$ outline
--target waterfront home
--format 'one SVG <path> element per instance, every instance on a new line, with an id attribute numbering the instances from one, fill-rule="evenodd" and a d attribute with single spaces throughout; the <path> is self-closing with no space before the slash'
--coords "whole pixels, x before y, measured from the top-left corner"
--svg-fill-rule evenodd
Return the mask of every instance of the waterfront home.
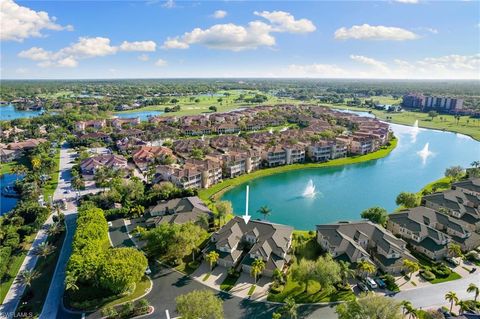
<path id="1" fill-rule="evenodd" d="M 222 181 L 222 166 L 220 162 L 215 160 L 209 159 L 202 160 L 190 159 L 186 159 L 184 165 L 184 169 L 193 169 L 201 172 L 201 188 L 207 188 Z"/>
<path id="2" fill-rule="evenodd" d="M 22 153 L 22 151 L 20 150 L 11 150 L 6 148 L 6 145 L 2 144 L 2 146 L 0 146 L 0 161 L 3 163 L 7 163 L 15 160 L 21 157 Z"/>
<path id="3" fill-rule="evenodd" d="M 197 196 L 192 197 L 178 198 L 166 201 L 161 201 L 149 208 L 145 216 L 146 220 L 145 223 L 147 227 L 156 227 L 157 225 L 166 223 L 173 224 L 183 224 L 188 222 L 197 223 L 208 228 L 208 224 L 213 218 L 213 214 L 203 202 Z M 206 224 L 202 224 L 202 219 L 206 221 Z"/>
<path id="4" fill-rule="evenodd" d="M 266 150 L 264 157 L 264 160 L 266 164 L 266 166 L 271 167 L 283 165 L 285 165 L 287 160 L 286 155 L 286 151 L 283 147 L 277 146 L 272 146 Z"/>
<path id="5" fill-rule="evenodd" d="M 14 142 L 7 144 L 6 148 L 10 150 L 18 151 L 20 153 L 18 154 L 23 154 L 24 151 L 33 149 L 37 147 L 39 145 L 47 142 L 47 140 L 43 138 L 37 138 L 33 139 L 29 139 L 19 142 Z"/>
<path id="6" fill-rule="evenodd" d="M 156 175 L 155 182 L 164 181 L 170 181 L 175 185 L 182 188 L 188 189 L 201 188 L 202 186 L 202 172 L 195 168 L 183 168 L 178 165 L 160 165 L 156 167 Z"/>
<path id="7" fill-rule="evenodd" d="M 140 124 L 141 122 L 139 117 L 135 117 L 133 118 L 113 118 L 115 119 L 111 120 L 111 124 L 114 128 L 118 129 L 122 129 L 125 126 L 131 126 L 129 127 L 135 126 Z"/>
<path id="8" fill-rule="evenodd" d="M 373 138 L 369 137 L 371 136 L 354 135 L 349 138 L 350 144 L 349 151 L 351 154 L 360 155 L 364 155 L 373 151 L 375 147 Z"/>
<path id="9" fill-rule="evenodd" d="M 151 123 L 155 123 L 158 124 L 162 123 L 169 124 L 173 124 L 177 122 L 178 120 L 179 119 L 175 116 L 151 116 L 153 117 L 149 117 L 148 121 Z"/>
<path id="10" fill-rule="evenodd" d="M 239 150 L 237 151 L 230 151 L 222 156 L 223 169 L 223 173 L 225 177 L 232 178 L 241 175 L 245 173 L 249 173 L 256 170 L 260 168 L 262 159 L 260 152 L 252 150 L 248 151 Z"/>
<path id="11" fill-rule="evenodd" d="M 398 273 L 403 270 L 403 259 L 416 260 L 406 249 L 407 243 L 403 240 L 396 237 L 381 226 L 368 221 L 360 221 L 358 222 L 340 222 L 335 224 L 325 225 L 317 225 L 317 241 L 323 249 L 331 253 L 334 258 L 341 259 L 345 259 L 352 263 L 357 263 L 363 260 L 376 264 L 378 268 L 387 273 Z"/>
<path id="12" fill-rule="evenodd" d="M 205 257 L 212 250 L 216 251 L 220 256 L 218 262 L 219 265 L 227 268 L 240 266 L 243 271 L 249 274 L 251 269 L 252 262 L 256 259 L 260 259 L 264 261 L 265 265 L 262 275 L 271 277 L 276 269 L 281 271 L 285 271 L 286 266 L 290 259 L 288 253 L 291 246 L 292 240 L 293 227 L 256 220 L 251 220 L 246 224 L 242 217 L 236 216 L 211 236 L 210 243 L 203 252 Z"/>
<path id="13" fill-rule="evenodd" d="M 106 120 L 104 119 L 100 119 L 102 120 L 98 120 L 80 121 L 75 123 L 75 130 L 80 132 L 84 132 L 87 128 L 91 128 L 97 130 L 101 129 L 105 127 L 106 127 Z"/>
<path id="14" fill-rule="evenodd" d="M 458 219 L 453 218 L 447 215 L 426 207 L 421 206 L 390 215 L 386 227 L 396 235 L 402 236 L 402 238 L 411 238 L 413 234 L 416 234 L 418 240 L 421 236 L 417 234 L 420 228 L 419 223 L 448 235 L 447 241 L 451 240 L 461 245 L 463 251 L 468 251 L 480 245 L 480 235 L 472 232 L 468 230 L 468 225 Z M 443 243 L 442 236 L 438 236 L 434 231 L 423 233 L 438 245 L 427 246 L 431 250 Z M 430 251 L 428 253 L 421 251 L 433 259 L 437 259 L 446 253 L 443 245 L 439 252 Z M 414 243 L 419 243 L 417 239 Z M 419 251 L 424 248 L 419 247 Z M 419 244 L 415 246 L 423 246 Z"/>
<path id="15" fill-rule="evenodd" d="M 334 143 L 330 141 L 320 141 L 308 146 L 308 151 L 307 151 L 309 159 L 314 162 L 324 162 L 329 160 L 332 159 L 332 155 L 334 147 Z"/>
<path id="16" fill-rule="evenodd" d="M 147 171 L 148 165 L 156 162 L 161 163 L 165 161 L 168 158 L 174 161 L 176 159 L 171 149 L 161 146 L 141 146 L 132 156 L 132 158 L 137 167 L 142 171 Z"/>
<path id="17" fill-rule="evenodd" d="M 288 145 L 284 145 L 283 148 L 285 151 L 285 160 L 286 164 L 302 163 L 305 162 L 305 146 L 302 144 L 292 144 Z"/>
<path id="18" fill-rule="evenodd" d="M 83 175 L 94 175 L 96 171 L 100 168 L 106 168 L 110 169 L 117 170 L 127 169 L 127 160 L 123 156 L 111 154 L 101 154 L 88 158 L 84 160 L 80 163 L 80 168 Z"/>
<path id="19" fill-rule="evenodd" d="M 463 192 L 459 189 L 455 189 L 427 195 L 422 198 L 422 204 L 427 207 L 448 215 L 465 223 L 471 232 L 480 230 L 480 213 L 479 208 L 480 200 L 480 196 L 476 196 L 468 193 Z"/>
<path id="20" fill-rule="evenodd" d="M 187 126 L 183 126 L 182 129 L 183 134 L 190 136 L 195 136 L 208 135 L 212 133 L 212 129 L 210 127 L 202 125 L 189 125 Z"/>
<path id="21" fill-rule="evenodd" d="M 470 194 L 476 196 L 480 196 L 480 178 L 473 178 L 464 181 L 460 181 L 452 184 L 452 189 L 455 190 L 459 190 L 465 193 Z"/>

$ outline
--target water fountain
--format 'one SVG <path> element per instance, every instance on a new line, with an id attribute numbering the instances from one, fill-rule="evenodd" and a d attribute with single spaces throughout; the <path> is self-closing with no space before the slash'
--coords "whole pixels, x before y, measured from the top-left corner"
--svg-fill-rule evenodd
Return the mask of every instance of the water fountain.
<path id="1" fill-rule="evenodd" d="M 312 179 L 310 179 L 307 184 L 307 185 L 302 194 L 303 197 L 314 197 L 316 193 L 316 188 L 314 184 Z"/>
<path id="2" fill-rule="evenodd" d="M 427 142 L 424 146 L 422 150 L 418 151 L 417 153 L 420 157 L 422 159 L 422 163 L 425 164 L 428 157 L 432 156 L 433 154 L 434 153 L 429 150 L 429 143 Z"/>
<path id="3" fill-rule="evenodd" d="M 269 134 L 273 134 L 273 129 L 271 127 L 269 130 Z"/>
<path id="4" fill-rule="evenodd" d="M 280 132 L 283 132 L 288 130 L 288 127 L 285 127 L 281 129 Z"/>

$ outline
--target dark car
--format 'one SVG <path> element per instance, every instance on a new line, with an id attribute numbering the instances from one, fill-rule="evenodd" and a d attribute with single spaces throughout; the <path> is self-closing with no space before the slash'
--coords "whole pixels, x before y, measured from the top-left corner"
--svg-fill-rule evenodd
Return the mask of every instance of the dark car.
<path id="1" fill-rule="evenodd" d="M 375 281 L 380 289 L 384 289 L 386 288 L 386 284 L 385 283 L 381 278 L 375 278 Z"/>
<path id="2" fill-rule="evenodd" d="M 359 289 L 365 292 L 368 292 L 370 290 L 367 285 L 362 282 L 358 282 L 358 285 L 356 285 L 360 288 Z"/>

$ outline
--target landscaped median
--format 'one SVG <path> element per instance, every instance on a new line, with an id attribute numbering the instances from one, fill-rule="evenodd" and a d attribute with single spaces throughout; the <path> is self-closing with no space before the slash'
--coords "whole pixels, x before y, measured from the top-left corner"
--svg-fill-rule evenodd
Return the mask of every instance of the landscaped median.
<path id="1" fill-rule="evenodd" d="M 380 159 L 389 155 L 396 147 L 398 142 L 397 138 L 393 138 L 388 145 L 374 152 L 364 155 L 360 155 L 337 159 L 326 162 L 318 163 L 306 163 L 294 164 L 270 168 L 260 169 L 251 173 L 242 175 L 238 177 L 226 180 L 207 189 L 203 189 L 199 190 L 198 195 L 201 199 L 207 202 L 215 200 L 219 197 L 226 191 L 231 188 L 252 180 L 258 178 L 295 170 L 306 169 L 313 169 L 327 167 L 341 166 L 355 164 Z"/>

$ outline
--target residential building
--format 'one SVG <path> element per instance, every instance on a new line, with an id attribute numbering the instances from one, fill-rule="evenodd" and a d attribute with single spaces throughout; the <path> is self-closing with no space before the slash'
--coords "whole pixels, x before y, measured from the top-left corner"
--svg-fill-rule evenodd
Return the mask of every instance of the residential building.
<path id="1" fill-rule="evenodd" d="M 265 153 L 265 158 L 266 166 L 270 167 L 284 165 L 287 163 L 287 157 L 286 150 L 283 148 L 279 146 L 273 146 L 269 148 L 268 148 Z"/>
<path id="2" fill-rule="evenodd" d="M 239 266 L 245 273 L 250 273 L 251 267 L 254 260 L 259 259 L 263 260 L 265 264 L 265 268 L 262 274 L 266 276 L 272 276 L 275 269 L 284 271 L 290 259 L 288 253 L 291 246 L 293 229 L 292 227 L 258 220 L 251 220 L 246 224 L 242 217 L 236 216 L 219 230 L 212 235 L 210 245 L 202 252 L 206 255 L 213 250 L 217 252 L 220 256 L 218 264 L 227 268 Z"/>
<path id="3" fill-rule="evenodd" d="M 203 227 L 208 228 L 209 222 L 213 219 L 213 214 L 203 202 L 196 196 L 191 197 L 179 198 L 166 201 L 161 201 L 149 208 L 146 214 L 146 219 L 145 223 L 147 227 L 156 227 L 157 225 L 166 223 L 173 224 L 183 224 L 189 222 L 195 223 L 200 225 Z M 206 225 L 202 222 L 206 220 Z"/>
<path id="4" fill-rule="evenodd" d="M 172 150 L 166 147 L 160 146 L 141 146 L 132 156 L 132 158 L 137 167 L 142 171 L 147 170 L 149 164 L 156 163 L 154 162 L 160 163 L 164 162 L 168 158 L 174 162 L 176 159 L 174 155 Z"/>
<path id="5" fill-rule="evenodd" d="M 123 156 L 111 154 L 103 154 L 101 155 L 97 155 L 86 159 L 81 162 L 80 167 L 81 171 L 83 175 L 94 175 L 96 171 L 100 168 L 105 168 L 117 170 L 123 169 L 127 169 L 127 160 Z"/>
<path id="6" fill-rule="evenodd" d="M 381 226 L 368 221 L 362 221 L 358 222 L 341 222 L 329 225 L 317 225 L 317 241 L 323 249 L 331 253 L 334 258 L 341 259 L 345 259 L 352 263 L 357 263 L 361 261 L 368 261 L 373 263 L 384 272 L 393 273 L 400 273 L 403 267 L 403 260 L 407 259 L 415 261 L 417 259 L 407 252 L 406 245 L 408 244 L 403 240 L 396 237 Z"/>
<path id="7" fill-rule="evenodd" d="M 80 121 L 75 123 L 75 130 L 79 132 L 83 132 L 88 128 L 92 128 L 96 130 L 102 129 L 102 128 L 106 127 L 106 120 L 104 119 L 100 119 L 102 120 L 98 120 Z"/>

